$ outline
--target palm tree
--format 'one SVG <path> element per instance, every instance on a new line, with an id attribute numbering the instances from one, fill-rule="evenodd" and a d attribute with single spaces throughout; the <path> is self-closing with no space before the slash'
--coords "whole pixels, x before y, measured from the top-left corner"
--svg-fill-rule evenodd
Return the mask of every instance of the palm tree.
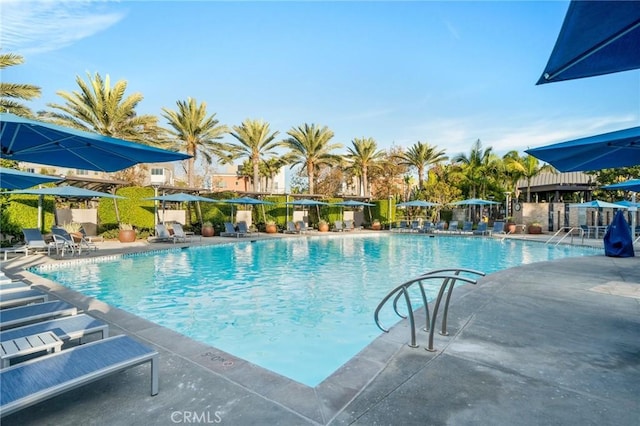
<path id="1" fill-rule="evenodd" d="M 93 76 L 88 73 L 88 84 L 77 75 L 76 80 L 81 91 L 67 92 L 62 90 L 56 93 L 66 101 L 64 105 L 53 103 L 47 105 L 57 111 L 44 113 L 43 117 L 57 124 L 85 131 L 94 132 L 103 135 L 153 145 L 160 143 L 161 130 L 157 125 L 157 117 L 153 115 L 138 115 L 135 111 L 138 104 L 142 101 L 143 97 L 139 92 L 125 97 L 127 83 L 124 79 L 116 82 L 112 88 L 109 75 L 104 79 L 97 73 Z"/>
<path id="2" fill-rule="evenodd" d="M 41 95 L 41 89 L 34 85 L 27 84 L 11 83 L 0 81 L 0 111 L 10 113 L 29 118 L 33 118 L 33 114 L 30 108 L 15 100 L 31 100 Z M 8 53 L 0 54 L 0 70 L 12 66 L 24 63 L 24 58 L 19 55 Z"/>
<path id="3" fill-rule="evenodd" d="M 267 188 L 272 192 L 274 192 L 274 188 L 273 188 L 275 176 L 278 174 L 282 167 L 286 166 L 288 162 L 286 157 L 282 156 L 283 157 L 273 157 L 266 160 L 262 161 L 260 167 L 262 176 L 266 177 L 267 183 Z"/>
<path id="4" fill-rule="evenodd" d="M 527 202 L 531 201 L 530 192 L 531 194 L 531 180 L 536 176 L 543 172 L 549 172 L 556 173 L 556 170 L 553 166 L 546 164 L 541 167 L 538 159 L 530 155 L 525 155 L 524 157 L 520 157 L 517 151 L 510 151 L 503 157 L 507 169 L 514 172 L 515 176 L 526 179 L 527 183 Z"/>
<path id="5" fill-rule="evenodd" d="M 239 143 L 230 145 L 232 154 L 235 158 L 246 157 L 250 160 L 253 172 L 253 190 L 258 193 L 261 189 L 260 186 L 260 163 L 263 156 L 269 153 L 278 146 L 278 142 L 274 142 L 275 137 L 280 133 L 277 131 L 271 133 L 268 123 L 261 120 L 255 120 L 247 119 L 239 126 L 233 126 L 233 132 L 230 133 Z"/>
<path id="6" fill-rule="evenodd" d="M 370 169 L 382 167 L 381 162 L 385 155 L 384 150 L 377 150 L 377 142 L 372 138 L 355 138 L 352 142 L 353 147 L 348 147 L 348 153 L 346 156 L 351 165 L 350 167 L 361 174 L 361 186 L 362 192 L 365 197 L 369 196 L 369 184 L 368 173 Z"/>
<path id="7" fill-rule="evenodd" d="M 424 178 L 423 180 L 425 169 L 430 165 L 439 163 L 448 159 L 444 150 L 438 150 L 437 147 L 419 141 L 404 152 L 398 156 L 402 164 L 411 167 L 416 167 L 418 174 L 418 188 L 423 189 Z"/>
<path id="8" fill-rule="evenodd" d="M 341 157 L 330 153 L 330 152 L 343 146 L 338 143 L 329 143 L 335 134 L 327 126 L 321 127 L 314 125 L 305 123 L 305 125 L 290 129 L 287 133 L 290 137 L 282 141 L 280 145 L 290 149 L 290 153 L 287 156 L 292 167 L 299 164 L 303 166 L 303 170 L 306 170 L 309 183 L 309 193 L 314 195 L 316 171 L 315 168 L 321 165 L 334 165 L 340 163 Z"/>
<path id="9" fill-rule="evenodd" d="M 490 177 L 494 175 L 493 170 L 499 167 L 499 159 L 492 153 L 492 147 L 489 147 L 485 150 L 482 149 L 481 141 L 478 139 L 473 145 L 471 150 L 468 156 L 462 153 L 458 154 L 452 158 L 452 162 L 462 167 L 462 171 L 464 176 L 470 185 L 471 189 L 469 194 L 472 199 L 479 195 L 484 197 L 484 192 Z"/>
<path id="10" fill-rule="evenodd" d="M 163 107 L 163 117 L 167 119 L 168 123 L 173 129 L 169 131 L 179 145 L 183 145 L 186 153 L 192 156 L 187 162 L 187 181 L 190 188 L 194 182 L 194 166 L 199 153 L 209 165 L 212 161 L 212 154 L 223 158 L 223 144 L 217 141 L 229 130 L 225 125 L 219 125 L 219 121 L 215 119 L 215 113 L 208 116 L 205 101 L 198 105 L 196 99 L 189 98 L 185 101 L 177 101 L 178 110 L 174 111 Z"/>

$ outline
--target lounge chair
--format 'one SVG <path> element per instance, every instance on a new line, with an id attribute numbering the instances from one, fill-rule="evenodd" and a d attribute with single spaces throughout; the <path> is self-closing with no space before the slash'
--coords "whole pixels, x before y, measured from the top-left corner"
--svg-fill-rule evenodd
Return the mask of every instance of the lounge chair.
<path id="1" fill-rule="evenodd" d="M 292 234 L 296 234 L 301 232 L 296 228 L 296 227 L 295 223 L 292 221 L 287 221 L 286 228 L 284 232 L 285 233 Z"/>
<path id="2" fill-rule="evenodd" d="M 484 222 L 480 222 L 477 227 L 473 232 L 474 235 L 486 235 L 489 233 L 487 225 L 487 223 L 483 221 Z"/>
<path id="3" fill-rule="evenodd" d="M 303 234 L 309 231 L 315 230 L 313 229 L 308 227 L 306 222 L 302 221 L 298 221 L 297 224 L 299 232 Z"/>
<path id="4" fill-rule="evenodd" d="M 344 231 L 354 231 L 356 228 L 353 220 L 345 220 L 344 223 Z"/>
<path id="5" fill-rule="evenodd" d="M 25 248 L 25 255 L 29 255 L 29 251 L 38 252 L 42 252 L 47 251 L 47 254 L 50 254 L 52 249 L 54 248 L 53 244 L 47 243 L 39 229 L 35 228 L 26 228 L 22 230 L 25 240 L 25 245 L 21 248 Z"/>
<path id="6" fill-rule="evenodd" d="M 121 335 L 85 344 L 24 362 L 0 371 L 0 415 L 5 416 L 45 400 L 113 374 L 147 362 L 151 362 L 151 396 L 158 394 L 158 352 L 125 335 Z"/>
<path id="7" fill-rule="evenodd" d="M 156 224 L 155 227 L 155 236 L 149 238 L 149 242 L 174 242 L 174 244 L 176 239 L 171 235 L 167 228 L 165 224 Z"/>
<path id="8" fill-rule="evenodd" d="M 225 231 L 220 234 L 220 236 L 225 237 L 234 237 L 239 238 L 237 237 L 245 236 L 244 235 L 237 231 L 234 226 L 231 222 L 226 222 L 224 223 L 225 229 Z"/>
<path id="9" fill-rule="evenodd" d="M 490 232 L 490 235 L 495 234 L 502 234 L 506 233 L 505 230 L 505 222 L 501 221 L 495 221 L 494 224 L 493 228 Z"/>
<path id="10" fill-rule="evenodd" d="M 459 232 L 458 227 L 459 220 L 453 220 L 449 222 L 449 224 L 447 230 L 450 233 L 457 233 Z"/>
<path id="11" fill-rule="evenodd" d="M 445 232 L 445 227 L 447 223 L 448 222 L 443 221 L 441 221 L 437 223 L 435 227 L 435 232 Z"/>
<path id="12" fill-rule="evenodd" d="M 254 232 L 250 230 L 246 222 L 244 221 L 239 221 L 237 224 L 238 231 L 241 235 L 239 236 L 246 236 Z"/>
<path id="13" fill-rule="evenodd" d="M 16 327 L 42 320 L 77 314 L 77 308 L 71 304 L 61 301 L 46 302 L 12 308 L 4 309 L 0 310 L 0 330 Z"/>
<path id="14" fill-rule="evenodd" d="M 464 234 L 471 234 L 473 231 L 473 222 L 469 221 L 465 221 L 462 229 L 460 232 Z"/>
<path id="15" fill-rule="evenodd" d="M 420 232 L 421 226 L 421 224 L 419 220 L 415 220 L 411 222 L 410 228 L 410 232 Z"/>
<path id="16" fill-rule="evenodd" d="M 580 225 L 581 232 L 583 237 L 588 239 L 591 238 L 593 233 L 593 229 L 586 225 Z"/>
<path id="17" fill-rule="evenodd" d="M 48 299 L 48 295 L 40 290 L 28 289 L 28 290 L 5 293 L 0 293 L 0 309 L 12 308 L 37 302 L 46 302 Z"/>
<path id="18" fill-rule="evenodd" d="M 72 236 L 63 228 L 58 227 L 54 226 L 52 229 L 53 245 L 56 251 L 56 254 L 61 254 L 63 257 L 66 251 L 70 251 L 72 255 L 76 253 L 81 254 L 81 248 L 79 244 L 75 242 Z"/>
<path id="19" fill-rule="evenodd" d="M 339 220 L 335 220 L 337 221 L 334 221 L 334 228 L 331 230 L 334 232 L 342 232 L 344 229 L 343 222 Z"/>
<path id="20" fill-rule="evenodd" d="M 426 233 L 430 233 L 434 232 L 434 224 L 431 222 L 428 221 L 424 222 L 422 226 L 419 230 L 419 232 Z"/>
<path id="21" fill-rule="evenodd" d="M 108 338 L 108 324 L 101 321 L 86 314 L 78 314 L 59 318 L 14 328 L 0 332 L 0 342 L 3 342 L 23 337 L 50 331 L 54 332 L 58 338 L 64 342 L 80 339 L 87 336 L 100 333 L 100 339 Z"/>
<path id="22" fill-rule="evenodd" d="M 10 280 L 10 282 L 2 284 L 0 284 L 0 294 L 5 294 L 29 290 L 31 287 L 27 284 L 21 281 L 11 282 Z"/>
<path id="23" fill-rule="evenodd" d="M 186 242 L 190 242 L 195 233 L 191 232 L 185 232 L 180 223 L 175 223 L 172 225 L 174 233 L 173 238 L 174 238 L 174 242 L 179 241 Z"/>
<path id="24" fill-rule="evenodd" d="M 26 257 L 27 254 L 28 256 L 28 246 L 24 245 L 17 245 L 19 246 L 10 247 L 6 247 L 0 248 L 0 253 L 3 253 L 4 255 L 3 259 L 4 261 L 8 260 L 8 254 L 11 253 L 17 254 L 18 253 L 24 253 Z"/>

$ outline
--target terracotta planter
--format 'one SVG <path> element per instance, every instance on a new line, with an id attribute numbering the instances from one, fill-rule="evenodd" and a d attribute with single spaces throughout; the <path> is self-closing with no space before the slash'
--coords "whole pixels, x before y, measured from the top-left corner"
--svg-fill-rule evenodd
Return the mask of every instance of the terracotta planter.
<path id="1" fill-rule="evenodd" d="M 265 227 L 265 232 L 270 234 L 275 233 L 277 233 L 277 226 L 274 224 L 267 224 Z"/>
<path id="2" fill-rule="evenodd" d="M 531 234 L 540 234 L 542 233 L 542 229 L 541 226 L 537 225 L 529 225 L 528 228 L 528 233 Z"/>
<path id="3" fill-rule="evenodd" d="M 380 230 L 381 228 L 381 223 L 377 222 L 376 222 L 372 224 L 371 229 L 374 230 Z"/>
<path id="4" fill-rule="evenodd" d="M 507 223 L 505 227 L 505 231 L 508 233 L 513 234 L 516 232 L 516 224 L 514 223 Z"/>
<path id="5" fill-rule="evenodd" d="M 213 237 L 214 235 L 214 228 L 211 226 L 206 226 L 201 228 L 201 235 L 204 237 Z"/>
<path id="6" fill-rule="evenodd" d="M 136 239 L 136 234 L 135 230 L 120 230 L 119 233 L 118 238 L 121 243 L 127 243 L 134 242 Z"/>
<path id="7" fill-rule="evenodd" d="M 327 223 L 320 223 L 319 222 L 318 227 L 319 232 L 328 232 L 329 230 L 329 224 Z"/>

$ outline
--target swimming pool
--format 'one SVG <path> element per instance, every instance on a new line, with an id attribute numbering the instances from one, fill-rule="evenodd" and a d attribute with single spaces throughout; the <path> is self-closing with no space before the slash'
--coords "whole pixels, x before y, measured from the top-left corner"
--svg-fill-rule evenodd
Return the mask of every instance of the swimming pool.
<path id="1" fill-rule="evenodd" d="M 540 243 L 468 237 L 428 237 L 424 235 L 351 234 L 343 236 L 325 236 L 247 241 L 123 257 L 117 260 L 68 265 L 57 269 L 34 271 L 49 279 L 232 354 L 312 387 L 318 384 L 372 341 L 380 332 L 373 322 L 373 310 L 389 290 L 405 281 L 431 269 L 446 267 L 467 267 L 488 273 L 523 264 L 572 256 L 593 255 L 601 251 L 582 247 L 552 247 Z M 389 313 L 382 323 L 391 324 L 398 320 Z"/>

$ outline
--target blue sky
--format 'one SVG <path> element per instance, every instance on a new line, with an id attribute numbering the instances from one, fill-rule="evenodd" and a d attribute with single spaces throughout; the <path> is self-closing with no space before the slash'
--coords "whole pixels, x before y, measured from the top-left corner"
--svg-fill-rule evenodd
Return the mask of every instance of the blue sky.
<path id="1" fill-rule="evenodd" d="M 97 72 L 128 83 L 128 95 L 138 91 L 145 96 L 137 111 L 160 116 L 162 106 L 175 109 L 177 101 L 192 97 L 207 103 L 209 112 L 226 125 L 237 125 L 247 118 L 266 120 L 282 137 L 289 128 L 311 122 L 330 127 L 335 133 L 334 141 L 349 146 L 355 137 L 373 137 L 382 149 L 395 145 L 407 147 L 419 141 L 435 145 L 450 154 L 467 153 L 476 139 L 499 154 L 638 125 L 640 121 L 640 72 L 633 71 L 571 81 L 535 86 L 553 48 L 568 5 L 568 1 L 449 2 L 256 2 L 172 1 L 104 2 L 0 0 L 0 49 L 24 55 L 26 64 L 3 70 L 2 81 L 34 83 L 43 89 L 43 97 L 28 104 L 35 110 L 44 109 L 47 103 L 62 101 L 55 91 L 76 91 L 75 77 Z"/>

